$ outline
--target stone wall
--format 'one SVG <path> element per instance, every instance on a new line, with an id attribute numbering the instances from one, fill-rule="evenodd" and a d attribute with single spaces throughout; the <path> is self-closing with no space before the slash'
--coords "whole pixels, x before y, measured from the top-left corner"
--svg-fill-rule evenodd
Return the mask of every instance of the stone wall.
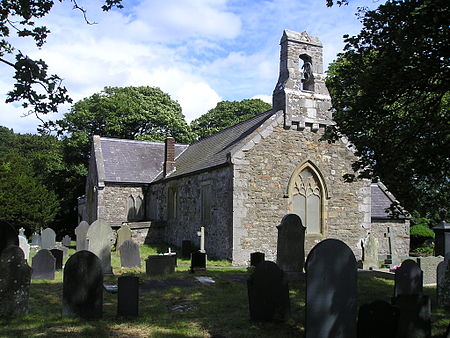
<path id="1" fill-rule="evenodd" d="M 409 220 L 398 220 L 381 219 L 377 220 L 372 220 L 371 231 L 377 237 L 379 244 L 379 256 L 385 256 L 389 254 L 389 242 L 387 234 L 389 229 L 391 240 L 391 245 L 394 257 L 404 258 L 409 257 L 410 241 L 410 224 Z"/>
<path id="2" fill-rule="evenodd" d="M 199 238 L 197 234 L 201 226 L 205 226 L 205 248 L 209 258 L 231 259 L 232 213 L 232 166 L 227 166 L 183 177 L 171 179 L 164 182 L 152 184 L 149 188 L 149 193 L 148 201 L 155 201 L 155 205 L 146 208 L 157 208 L 154 213 L 159 221 L 166 221 L 164 240 L 168 243 L 181 247 L 182 240 L 190 240 L 199 247 Z M 209 201 L 211 206 L 210 224 L 202 224 L 201 213 L 201 193 L 202 185 L 210 184 L 211 190 L 211 197 Z M 168 219 L 168 188 L 178 190 L 177 219 Z"/>

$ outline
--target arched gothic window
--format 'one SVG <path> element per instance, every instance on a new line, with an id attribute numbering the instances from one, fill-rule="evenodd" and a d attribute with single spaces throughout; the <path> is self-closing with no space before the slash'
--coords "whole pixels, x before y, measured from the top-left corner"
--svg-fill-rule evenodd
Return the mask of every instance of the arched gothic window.
<path id="1" fill-rule="evenodd" d="M 306 228 L 306 232 L 310 234 L 314 233 L 319 234 L 323 232 L 322 219 L 322 203 L 323 193 L 320 181 L 315 172 L 308 167 L 305 167 L 300 173 L 293 178 L 295 180 L 291 184 L 291 190 L 292 212 L 300 216 L 302 220 L 303 224 Z"/>
<path id="2" fill-rule="evenodd" d="M 130 221 L 134 221 L 136 217 L 135 201 L 134 197 L 130 195 L 128 198 L 127 203 L 127 209 L 128 211 L 127 216 L 127 220 Z"/>
<path id="3" fill-rule="evenodd" d="M 135 205 L 136 219 L 138 220 L 142 220 L 144 217 L 144 205 L 143 200 L 141 196 L 138 196 L 135 201 Z"/>

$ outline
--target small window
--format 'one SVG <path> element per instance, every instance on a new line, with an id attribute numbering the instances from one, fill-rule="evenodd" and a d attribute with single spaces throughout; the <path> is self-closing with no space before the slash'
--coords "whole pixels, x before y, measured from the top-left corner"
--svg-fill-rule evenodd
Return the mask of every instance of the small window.
<path id="1" fill-rule="evenodd" d="M 175 219 L 177 218 L 178 200 L 178 189 L 175 187 L 169 187 L 168 190 L 168 219 Z"/>
<path id="2" fill-rule="evenodd" d="M 201 220 L 202 226 L 206 226 L 210 225 L 211 221 L 211 198 L 212 200 L 211 186 L 210 184 L 206 184 L 201 186 Z"/>
<path id="3" fill-rule="evenodd" d="M 314 91 L 314 81 L 313 68 L 312 59 L 309 55 L 305 54 L 302 54 L 301 56 L 300 54 L 299 67 L 301 81 L 300 88 L 301 90 L 310 91 Z"/>
<path id="4" fill-rule="evenodd" d="M 133 221 L 137 218 L 136 217 L 135 200 L 133 196 L 129 196 L 127 202 L 127 220 L 129 221 Z"/>
<path id="5" fill-rule="evenodd" d="M 135 201 L 135 210 L 136 220 L 143 220 L 144 218 L 145 213 L 144 210 L 144 205 L 143 200 L 141 196 L 138 196 Z"/>

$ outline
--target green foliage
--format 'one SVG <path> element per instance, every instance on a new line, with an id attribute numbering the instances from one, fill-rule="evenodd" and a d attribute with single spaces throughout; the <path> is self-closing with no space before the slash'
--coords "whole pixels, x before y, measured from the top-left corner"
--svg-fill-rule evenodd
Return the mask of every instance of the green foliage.
<path id="1" fill-rule="evenodd" d="M 332 99 L 336 126 L 328 129 L 325 138 L 331 142 L 344 135 L 357 147 L 359 159 L 353 166 L 359 177 L 375 177 L 381 179 L 407 210 L 416 210 L 423 214 L 436 215 L 439 208 L 450 205 L 450 166 L 448 152 L 450 148 L 450 118 L 449 114 L 450 96 L 450 59 L 449 55 L 450 33 L 448 22 L 450 2 L 443 0 L 388 1 L 376 10 L 364 13 L 362 30 L 357 36 L 345 37 L 346 49 L 329 68 L 327 83 Z"/>
<path id="2" fill-rule="evenodd" d="M 413 237 L 432 238 L 434 238 L 435 235 L 433 230 L 432 230 L 426 226 L 421 224 L 417 225 L 415 225 L 411 226 L 410 231 L 410 236 Z"/>
<path id="3" fill-rule="evenodd" d="M 222 101 L 217 104 L 215 108 L 212 109 L 191 123 L 192 130 L 201 138 L 207 137 L 224 129 L 246 120 L 254 116 L 271 109 L 271 105 L 259 99 L 245 99 L 241 101 Z"/>

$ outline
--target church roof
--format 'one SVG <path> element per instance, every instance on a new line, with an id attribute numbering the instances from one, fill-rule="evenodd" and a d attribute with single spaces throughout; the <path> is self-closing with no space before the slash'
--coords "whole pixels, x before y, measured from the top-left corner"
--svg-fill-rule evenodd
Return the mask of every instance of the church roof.
<path id="1" fill-rule="evenodd" d="M 144 141 L 131 140 L 108 138 L 100 138 L 101 149 L 104 166 L 104 180 L 108 182 L 127 183 L 149 183 L 155 179 L 162 170 L 164 159 L 164 143 Z M 187 145 L 175 144 L 175 156 L 178 156 L 182 151 L 186 149 Z"/>
<path id="2" fill-rule="evenodd" d="M 380 182 L 371 184 L 371 219 L 392 219 L 394 218 L 390 210 L 391 206 L 395 201 L 396 205 L 394 208 L 396 215 L 398 212 L 398 218 L 403 219 L 407 218 L 407 214 L 398 203 L 394 196 L 387 190 L 386 186 Z"/>

